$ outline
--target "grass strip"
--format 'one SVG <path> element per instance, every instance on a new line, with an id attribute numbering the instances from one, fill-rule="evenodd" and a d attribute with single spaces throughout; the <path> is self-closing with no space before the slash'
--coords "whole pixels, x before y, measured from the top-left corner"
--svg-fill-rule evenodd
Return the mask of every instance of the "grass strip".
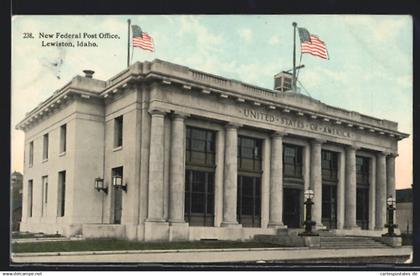
<path id="1" fill-rule="evenodd" d="M 257 248 L 278 247 L 280 246 L 274 244 L 251 241 L 244 242 L 236 241 L 205 241 L 183 242 L 142 242 L 111 239 L 86 239 L 88 240 L 68 241 L 55 241 L 31 243 L 16 243 L 12 244 L 12 253 L 19 253 L 42 252 L 61 252 L 84 251 L 110 251 L 133 250 L 159 250 L 182 249 L 205 249 L 250 248 Z"/>

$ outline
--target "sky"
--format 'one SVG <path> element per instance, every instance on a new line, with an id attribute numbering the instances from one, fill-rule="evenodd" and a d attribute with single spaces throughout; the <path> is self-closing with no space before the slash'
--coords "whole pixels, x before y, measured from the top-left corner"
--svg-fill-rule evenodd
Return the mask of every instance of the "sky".
<path id="1" fill-rule="evenodd" d="M 292 69 L 293 33 L 292 22 L 297 22 L 298 27 L 304 27 L 326 43 L 330 58 L 326 60 L 306 54 L 302 55 L 302 63 L 306 66 L 298 73 L 302 93 L 330 105 L 397 122 L 400 131 L 410 134 L 410 137 L 399 142 L 399 156 L 396 160 L 396 188 L 409 188 L 412 183 L 412 22 L 411 16 L 338 15 L 172 15 L 65 16 L 16 16 L 12 18 L 12 50 L 11 171 L 23 171 L 24 132 L 15 129 L 16 124 L 31 110 L 78 74 L 83 75 L 82 71 L 88 68 L 95 71 L 94 78 L 106 80 L 127 67 L 127 19 L 138 25 L 154 39 L 155 53 L 134 48 L 132 62 L 159 59 L 184 65 L 192 68 L 266 88 L 273 89 L 273 76 L 280 71 Z M 98 47 L 43 47 L 41 42 L 70 41 L 76 43 L 77 39 L 43 39 L 38 36 L 42 33 L 86 33 L 91 34 L 108 33 L 118 35 L 120 39 L 80 39 L 97 43 Z M 301 48 L 297 46 L 297 58 L 299 62 Z M 25 38 L 25 33 L 31 33 L 33 38 Z"/>

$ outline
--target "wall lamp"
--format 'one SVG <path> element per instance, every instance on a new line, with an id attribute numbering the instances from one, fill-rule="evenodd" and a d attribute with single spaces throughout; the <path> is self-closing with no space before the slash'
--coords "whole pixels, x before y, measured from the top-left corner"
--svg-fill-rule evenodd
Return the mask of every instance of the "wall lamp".
<path id="1" fill-rule="evenodd" d="M 112 183 L 113 187 L 117 189 L 121 189 L 127 192 L 127 183 L 124 183 L 122 179 L 122 176 L 118 175 L 114 175 L 112 178 Z"/>
<path id="2" fill-rule="evenodd" d="M 103 191 L 104 191 L 106 195 L 108 192 L 108 187 L 107 187 L 105 182 L 103 181 L 105 180 L 99 177 L 96 178 L 95 179 L 95 188 L 98 192 L 102 190 Z"/>

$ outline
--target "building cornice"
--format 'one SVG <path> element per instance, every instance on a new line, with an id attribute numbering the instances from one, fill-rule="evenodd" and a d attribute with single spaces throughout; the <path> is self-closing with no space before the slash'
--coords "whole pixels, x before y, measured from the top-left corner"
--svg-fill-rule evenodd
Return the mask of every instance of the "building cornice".
<path id="1" fill-rule="evenodd" d="M 76 97 L 80 97 L 85 99 L 96 98 L 100 99 L 99 92 L 102 88 L 98 87 L 98 84 L 103 84 L 104 87 L 105 82 L 98 80 L 92 79 L 88 79 L 80 76 L 76 76 L 68 83 L 60 89 L 55 91 L 52 96 L 51 96 L 41 103 L 35 108 L 28 113 L 26 115 L 24 119 L 16 125 L 16 129 L 24 130 L 25 131 L 33 125 L 59 110 Z"/>
<path id="2" fill-rule="evenodd" d="M 397 131 L 398 123 L 368 116 L 355 112 L 327 105 L 317 100 L 298 93 L 285 93 L 256 86 L 206 73 L 183 66 L 155 59 L 151 62 L 137 62 L 108 80 L 101 83 L 102 88 L 94 91 L 85 91 L 72 88 L 71 91 L 82 96 L 108 98 L 127 90 L 127 86 L 141 82 L 157 82 L 163 85 L 179 85 L 185 93 L 198 93 L 206 95 L 215 96 L 225 99 L 231 99 L 253 107 L 263 108 L 270 112 L 277 112 L 288 113 L 318 121 L 323 121 L 344 126 L 353 130 L 361 131 L 369 134 L 384 135 L 400 140 L 410 135 Z M 47 108 L 50 104 L 66 94 L 65 90 L 70 90 L 72 81 L 60 90 L 56 96 L 46 101 L 29 113 L 22 122 L 18 124 L 17 128 L 22 129 L 22 124 L 32 117 L 41 112 L 43 108 Z M 306 107 L 300 106 L 305 103 Z"/>

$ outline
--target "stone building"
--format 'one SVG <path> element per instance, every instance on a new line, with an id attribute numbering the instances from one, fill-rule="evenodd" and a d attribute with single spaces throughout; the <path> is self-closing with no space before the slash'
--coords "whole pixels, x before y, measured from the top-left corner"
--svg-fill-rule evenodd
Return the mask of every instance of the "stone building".
<path id="1" fill-rule="evenodd" d="M 402 189 L 396 190 L 396 222 L 402 234 L 403 233 L 409 234 L 413 232 L 413 191 L 411 187 L 407 189 Z"/>
<path id="2" fill-rule="evenodd" d="M 18 231 L 22 215 L 22 204 L 23 182 L 23 176 L 20 172 L 14 171 L 11 175 L 11 230 L 14 231 Z"/>
<path id="3" fill-rule="evenodd" d="M 266 89 L 159 60 L 138 62 L 106 81 L 92 78 L 93 71 L 85 70 L 86 76 L 76 76 L 66 85 L 26 115 L 17 127 L 25 132 L 25 151 L 22 231 L 59 233 L 69 236 L 81 234 L 85 237 L 114 237 L 143 240 L 250 239 L 256 234 L 274 234 L 280 229 L 302 227 L 304 191 L 311 188 L 314 192 L 313 217 L 319 229 L 326 229 L 341 235 L 381 235 L 385 223 L 387 194 L 395 194 L 395 161 L 398 141 L 409 136 L 397 130 L 397 123 L 326 105 L 317 100 L 297 93 Z"/>

